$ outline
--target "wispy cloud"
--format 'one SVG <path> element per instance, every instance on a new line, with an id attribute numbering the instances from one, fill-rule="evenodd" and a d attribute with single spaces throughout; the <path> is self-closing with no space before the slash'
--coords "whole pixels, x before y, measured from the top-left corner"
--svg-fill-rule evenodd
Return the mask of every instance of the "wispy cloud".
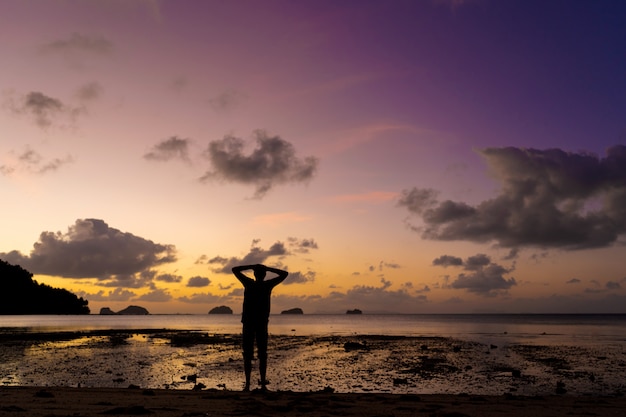
<path id="1" fill-rule="evenodd" d="M 70 53 L 86 53 L 104 55 L 112 53 L 114 46 L 112 42 L 102 36 L 81 34 L 76 32 L 71 34 L 68 38 L 55 40 L 41 46 L 41 51 L 47 53 L 61 53 L 65 54 Z"/>
<path id="2" fill-rule="evenodd" d="M 65 165 L 75 162 L 71 154 L 61 158 L 46 159 L 38 152 L 28 146 L 24 151 L 20 152 L 11 151 L 5 156 L 6 162 L 0 164 L 0 174 L 6 176 L 10 176 L 17 173 L 36 174 L 41 175 L 56 171 Z"/>
<path id="3" fill-rule="evenodd" d="M 180 138 L 177 136 L 173 136 L 162 141 L 154 146 L 151 151 L 150 151 L 143 156 L 145 160 L 154 161 L 168 161 L 174 159 L 179 159 L 190 163 L 189 150 L 190 139 L 184 138 Z"/>

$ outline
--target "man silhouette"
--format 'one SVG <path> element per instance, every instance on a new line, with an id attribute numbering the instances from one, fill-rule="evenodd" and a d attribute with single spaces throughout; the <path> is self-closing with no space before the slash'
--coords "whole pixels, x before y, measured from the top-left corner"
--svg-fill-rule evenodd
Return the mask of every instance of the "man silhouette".
<path id="1" fill-rule="evenodd" d="M 232 272 L 244 286 L 244 296 L 242 317 L 243 329 L 243 352 L 245 376 L 246 380 L 244 390 L 248 391 L 250 387 L 250 381 L 254 351 L 254 343 L 256 338 L 257 351 L 259 362 L 260 384 L 264 390 L 268 382 L 266 378 L 267 358 L 268 324 L 270 311 L 271 292 L 274 287 L 284 281 L 289 272 L 259 264 L 255 265 L 245 265 L 233 267 Z M 254 280 L 242 273 L 246 270 L 252 270 L 255 278 Z M 268 271 L 278 275 L 270 280 L 264 280 Z"/>

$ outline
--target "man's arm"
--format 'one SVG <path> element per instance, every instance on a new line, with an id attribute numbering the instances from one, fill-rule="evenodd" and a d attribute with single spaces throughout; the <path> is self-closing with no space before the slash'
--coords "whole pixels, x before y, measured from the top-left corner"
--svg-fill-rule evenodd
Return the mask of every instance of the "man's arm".
<path id="1" fill-rule="evenodd" d="M 268 282 L 272 283 L 274 286 L 279 284 L 284 281 L 287 277 L 289 272 L 275 268 L 265 266 L 266 271 L 271 272 L 277 275 L 277 277 L 267 281 Z"/>
<path id="2" fill-rule="evenodd" d="M 242 265 L 240 266 L 236 266 L 231 269 L 233 273 L 240 282 L 245 285 L 246 282 L 252 281 L 252 279 L 243 274 L 242 271 L 254 269 L 255 265 Z"/>

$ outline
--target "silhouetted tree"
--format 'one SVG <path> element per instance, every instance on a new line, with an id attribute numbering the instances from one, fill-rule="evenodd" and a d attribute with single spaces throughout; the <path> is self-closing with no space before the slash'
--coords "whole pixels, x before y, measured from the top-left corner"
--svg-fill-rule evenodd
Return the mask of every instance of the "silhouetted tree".
<path id="1" fill-rule="evenodd" d="M 33 274 L 17 265 L 12 265 L 0 259 L 0 314 L 89 314 L 88 301 L 64 289 L 54 288 L 47 285 L 38 283 L 32 279 Z"/>

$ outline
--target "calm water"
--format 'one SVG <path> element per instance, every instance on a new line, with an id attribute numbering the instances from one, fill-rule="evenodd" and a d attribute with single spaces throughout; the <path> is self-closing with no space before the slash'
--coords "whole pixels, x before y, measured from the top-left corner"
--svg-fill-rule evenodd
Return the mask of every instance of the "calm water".
<path id="1" fill-rule="evenodd" d="M 449 315 L 272 315 L 270 321 L 270 334 L 313 336 L 362 334 L 420 336 L 444 336 L 475 340 L 513 343 L 582 345 L 610 343 L 626 344 L 626 315 Z M 241 328 L 240 315 L 160 315 L 138 316 L 103 316 L 97 315 L 75 316 L 47 316 L 0 316 L 0 332 L 80 331 L 102 329 L 175 329 L 203 331 L 215 334 L 238 334 Z"/>

